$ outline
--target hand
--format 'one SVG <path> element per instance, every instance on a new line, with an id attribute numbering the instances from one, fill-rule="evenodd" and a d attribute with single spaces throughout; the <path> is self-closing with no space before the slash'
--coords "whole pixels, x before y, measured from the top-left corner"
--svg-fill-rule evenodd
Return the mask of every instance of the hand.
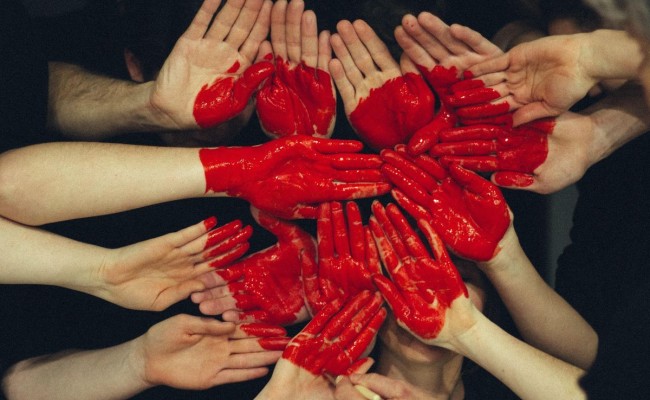
<path id="1" fill-rule="evenodd" d="M 313 11 L 304 11 L 304 0 L 281 0 L 274 3 L 271 15 L 271 36 L 272 54 L 265 41 L 259 52 L 266 59 L 275 58 L 275 73 L 256 94 L 257 111 L 261 126 L 265 133 L 272 138 L 297 134 L 324 138 L 332 136 L 336 113 L 336 102 L 335 93 L 328 69 L 328 64 L 331 58 L 331 50 L 328 31 L 318 35 L 316 17 Z"/>
<path id="2" fill-rule="evenodd" d="M 425 343 L 433 344 L 432 340 L 436 338 L 445 325 L 447 311 L 458 297 L 468 299 L 468 293 L 460 275 L 449 257 L 442 241 L 426 220 L 418 220 L 418 226 L 425 235 L 436 258 L 431 257 L 425 246 L 395 204 L 390 204 L 385 208 L 376 200 L 372 206 L 373 215 L 370 220 L 369 225 L 378 247 L 383 262 L 391 278 L 390 280 L 382 275 L 374 275 L 373 279 L 391 308 L 398 324 Z"/>
<path id="3" fill-rule="evenodd" d="M 152 386 L 164 385 L 182 389 L 200 390 L 219 385 L 255 379 L 267 374 L 269 369 L 264 366 L 274 364 L 281 355 L 281 351 L 289 341 L 284 330 L 279 327 L 264 325 L 236 325 L 215 320 L 180 314 L 155 325 L 144 335 L 135 340 L 137 363 L 140 367 L 143 381 Z"/>
<path id="4" fill-rule="evenodd" d="M 262 145 L 249 147 L 225 147 L 200 150 L 199 155 L 205 171 L 206 181 L 206 192 L 224 193 L 229 196 L 246 199 L 256 208 L 284 219 L 305 218 L 316 218 L 318 204 L 325 201 L 342 201 L 375 196 L 387 193 L 391 189 L 379 169 L 382 162 L 378 156 L 367 154 L 353 154 L 362 150 L 362 143 L 354 141 L 319 139 L 303 136 L 292 136 L 278 139 Z"/>
<path id="5" fill-rule="evenodd" d="M 249 248 L 248 240 L 252 232 L 250 226 L 242 227 L 241 221 L 235 221 L 213 230 L 217 222 L 214 217 L 180 231 L 111 251 L 109 257 L 97 273 L 102 284 L 96 295 L 121 306 L 132 309 L 159 311 L 187 297 L 194 291 L 202 290 L 204 286 L 199 277 L 208 271 L 229 263 L 243 255 Z"/>
<path id="6" fill-rule="evenodd" d="M 361 394 L 360 391 L 369 390 L 377 395 L 382 399 L 387 400 L 397 399 L 404 400 L 414 399 L 421 400 L 434 400 L 432 394 L 425 391 L 414 385 L 404 380 L 393 379 L 376 373 L 370 373 L 366 374 L 353 374 L 348 377 L 343 376 L 337 381 L 335 393 L 336 400 L 365 400 L 368 398 Z"/>
<path id="7" fill-rule="evenodd" d="M 440 143 L 434 146 L 431 151 L 432 156 L 440 157 L 440 162 L 445 165 L 455 163 L 473 171 L 486 172 L 493 172 L 491 179 L 497 185 L 514 189 L 523 189 L 543 194 L 556 192 L 578 181 L 592 163 L 594 153 L 591 149 L 595 135 L 595 125 L 590 117 L 565 111 L 560 117 L 536 121 L 513 128 L 502 126 L 479 125 L 455 128 L 440 133 Z"/>
<path id="8" fill-rule="evenodd" d="M 452 85 L 460 80 L 460 76 L 468 67 L 486 59 L 493 57 L 502 53 L 500 49 L 475 31 L 460 25 L 449 26 L 431 13 L 425 12 L 419 14 L 417 18 L 411 15 L 404 16 L 401 26 L 397 27 L 395 33 L 396 39 L 406 54 L 418 68 L 440 98 L 441 106 L 437 114 L 431 122 L 418 130 L 408 142 L 408 152 L 413 155 L 421 154 L 429 149 L 437 140 L 438 133 L 442 130 L 455 126 L 458 118 L 449 100 Z"/>
<path id="9" fill-rule="evenodd" d="M 316 246 L 313 238 L 296 225 L 280 220 L 254 209 L 252 213 L 259 224 L 278 238 L 278 242 L 272 246 L 249 256 L 234 264 L 205 274 L 200 277 L 207 290 L 191 294 L 191 300 L 198 304 L 202 313 L 208 315 L 221 315 L 225 321 L 263 322 L 279 325 L 289 325 L 307 320 L 309 316 L 305 304 L 301 278 L 300 260 L 309 259 L 315 262 Z"/>
<path id="10" fill-rule="evenodd" d="M 220 11 L 215 15 L 221 0 L 205 0 L 189 27 L 179 39 L 162 67 L 153 87 L 150 100 L 152 107 L 160 113 L 162 118 L 169 120 L 169 128 L 182 130 L 212 127 L 232 118 L 244 110 L 255 90 L 274 71 L 271 63 L 263 62 L 252 65 L 261 42 L 266 38 L 269 29 L 271 0 L 228 0 Z"/>
<path id="11" fill-rule="evenodd" d="M 360 211 L 356 203 L 350 202 L 346 203 L 347 225 L 342 205 L 338 202 L 320 204 L 317 226 L 318 238 L 318 266 L 314 258 L 302 252 L 302 275 L 304 290 L 311 315 L 315 315 L 327 305 L 336 299 L 343 301 L 364 290 L 376 290 L 372 281 L 371 274 L 382 273 L 377 250 L 367 227 L 363 226 Z"/>
<path id="12" fill-rule="evenodd" d="M 288 398 L 323 399 L 333 399 L 332 389 L 324 374 L 334 376 L 365 371 L 369 366 L 368 359 L 359 359 L 368 349 L 387 313 L 382 307 L 382 300 L 380 294 L 363 291 L 344 304 L 338 301 L 330 303 L 313 318 L 301 332 L 292 339 L 277 364 L 271 379 L 259 395 L 257 399 L 284 399 Z"/>
<path id="13" fill-rule="evenodd" d="M 364 21 L 358 20 L 353 23 L 342 21 L 337 24 L 337 34 L 332 35 L 331 44 L 337 59 L 331 60 L 329 68 L 342 99 L 346 114 L 352 126 L 364 142 L 374 149 L 392 148 L 398 143 L 406 143 L 416 130 L 430 122 L 433 117 L 435 97 L 423 79 L 412 66 L 403 74 L 397 62 L 393 59 L 385 45 Z"/>
<path id="14" fill-rule="evenodd" d="M 435 160 L 426 155 L 421 155 L 415 158 L 409 157 L 403 147 L 397 147 L 396 151 L 384 150 L 382 156 L 386 163 L 382 170 L 398 189 L 393 191 L 394 198 L 407 212 L 417 219 L 425 219 L 433 226 L 453 252 L 462 257 L 476 261 L 490 260 L 498 250 L 498 244 L 510 223 L 509 209 L 498 187 L 477 175 L 453 163 L 447 171 Z"/>
<path id="15" fill-rule="evenodd" d="M 567 110 L 585 95 L 598 81 L 590 76 L 582 63 L 585 56 L 583 35 L 555 35 L 515 46 L 505 54 L 481 63 L 470 68 L 471 75 L 483 82 L 485 86 L 479 85 L 478 90 L 485 94 L 488 93 L 485 88 L 497 93 L 494 103 L 507 104 L 506 111 L 514 111 L 511 122 L 516 126 L 541 118 L 556 116 Z M 482 103 L 486 100 L 482 95 L 472 102 L 470 95 L 462 104 L 467 106 L 473 103 Z M 463 91 L 462 94 L 466 96 L 472 92 Z"/>

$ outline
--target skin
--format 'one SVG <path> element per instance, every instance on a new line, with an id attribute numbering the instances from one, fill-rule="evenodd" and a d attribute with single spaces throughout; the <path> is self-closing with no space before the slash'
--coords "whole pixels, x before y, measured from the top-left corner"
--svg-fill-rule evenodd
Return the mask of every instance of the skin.
<path id="1" fill-rule="evenodd" d="M 354 202 L 346 203 L 345 208 L 338 202 L 320 204 L 317 224 L 318 242 L 318 263 L 313 259 L 302 256 L 302 277 L 304 289 L 311 315 L 314 315 L 335 299 L 344 300 L 364 290 L 376 290 L 371 278 L 372 274 L 381 273 L 377 250 L 368 230 L 363 224 L 359 208 Z"/>
<path id="2" fill-rule="evenodd" d="M 351 23 L 347 21 L 340 21 L 337 25 L 337 33 L 332 35 L 331 44 L 336 56 L 330 63 L 329 68 L 343 102 L 346 114 L 352 126 L 365 143 L 375 150 L 390 148 L 399 143 L 405 143 L 415 131 L 429 122 L 433 117 L 434 96 L 424 81 L 417 73 L 417 69 L 406 58 L 402 59 L 402 69 L 391 56 L 386 46 L 364 21 L 358 20 Z"/>
<path id="3" fill-rule="evenodd" d="M 244 381 L 264 376 L 268 371 L 267 366 L 277 361 L 282 352 L 277 350 L 288 342 L 283 329 L 274 326 L 256 327 L 258 338 L 246 332 L 247 327 L 210 319 L 180 314 L 152 326 L 143 336 L 107 349 L 80 351 L 73 351 L 21 361 L 9 371 L 3 382 L 8 398 L 17 399 L 58 398 L 114 400 L 128 398 L 157 385 L 165 385 L 183 389 L 199 390 L 223 384 Z M 276 344 L 276 350 L 265 350 L 264 343 L 273 340 Z"/>
<path id="4" fill-rule="evenodd" d="M 301 265 L 306 258 L 314 260 L 316 256 L 316 245 L 314 239 L 296 225 L 275 218 L 254 209 L 253 215 L 260 225 L 278 237 L 278 242 L 272 246 L 251 255 L 238 262 L 221 269 L 206 273 L 198 278 L 206 285 L 204 290 L 193 293 L 191 297 L 192 301 L 198 304 L 201 312 L 207 315 L 222 315 L 223 320 L 237 322 L 242 321 L 251 322 L 256 321 L 281 325 L 294 324 L 308 319 L 309 315 L 305 305 L 301 275 Z"/>
<path id="5" fill-rule="evenodd" d="M 194 291 L 200 290 L 205 286 L 198 277 L 216 266 L 228 263 L 244 254 L 248 248 L 249 227 L 245 228 L 238 221 L 216 228 L 216 219 L 211 218 L 177 232 L 117 249 L 108 249 L 79 242 L 0 218 L 3 254 L 2 282 L 8 284 L 27 283 L 57 285 L 84 292 L 130 309 L 160 311 L 187 297 Z M 24 258 L 24 254 L 30 254 L 29 259 Z"/>
<path id="6" fill-rule="evenodd" d="M 265 60 L 273 59 L 275 63 L 275 73 L 261 88 L 256 95 L 256 105 L 261 127 L 267 135 L 273 138 L 296 134 L 318 137 L 330 137 L 333 131 L 336 114 L 336 102 L 333 84 L 328 69 L 328 64 L 331 57 L 331 48 L 329 42 L 329 32 L 325 31 L 318 34 L 316 16 L 313 11 L 304 11 L 305 6 L 303 0 L 293 0 L 289 2 L 282 0 L 274 3 L 271 15 L 271 49 L 268 42 L 261 43 L 260 54 Z"/>
<path id="7" fill-rule="evenodd" d="M 371 344 L 386 315 L 380 295 L 364 291 L 351 298 L 345 304 L 335 301 L 319 312 L 305 328 L 290 342 L 276 366 L 272 378 L 256 398 L 261 399 L 285 399 L 288 392 L 293 397 L 300 399 L 333 399 L 333 391 L 330 383 L 325 374 L 336 376 L 342 373 L 365 372 L 372 363 L 361 357 Z"/>

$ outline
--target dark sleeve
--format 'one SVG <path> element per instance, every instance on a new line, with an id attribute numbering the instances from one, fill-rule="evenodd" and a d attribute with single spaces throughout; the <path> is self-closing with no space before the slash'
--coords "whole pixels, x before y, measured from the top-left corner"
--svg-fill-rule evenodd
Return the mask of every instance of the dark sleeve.
<path id="1" fill-rule="evenodd" d="M 47 118 L 48 69 L 46 59 L 39 46 L 39 39 L 32 28 L 31 21 L 21 3 L 16 1 L 5 1 L 0 14 L 0 26 L 2 26 L 2 35 L 0 35 L 0 75 L 2 79 L 2 85 L 0 91 L 0 151 L 45 141 L 47 137 L 45 130 Z"/>

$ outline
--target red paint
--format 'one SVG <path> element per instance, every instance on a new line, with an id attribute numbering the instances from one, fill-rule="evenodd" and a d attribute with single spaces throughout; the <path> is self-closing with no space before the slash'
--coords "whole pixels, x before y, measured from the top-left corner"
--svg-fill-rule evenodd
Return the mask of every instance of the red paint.
<path id="1" fill-rule="evenodd" d="M 454 300 L 461 296 L 467 297 L 468 293 L 463 281 L 448 255 L 444 244 L 430 225 L 425 220 L 418 225 L 428 240 L 434 256 L 429 252 L 404 216 L 394 204 L 390 204 L 385 208 L 376 200 L 372 206 L 373 216 L 370 221 L 370 226 L 391 279 L 381 275 L 374 275 L 375 283 L 389 303 L 398 322 L 418 337 L 425 340 L 437 337 L 444 325 L 446 313 Z"/>
<path id="2" fill-rule="evenodd" d="M 228 283 L 228 289 L 235 300 L 237 308 L 241 310 L 240 319 L 245 321 L 252 320 L 278 325 L 286 325 L 297 322 L 306 317 L 301 280 L 301 262 L 305 259 L 313 260 L 316 256 L 316 247 L 312 237 L 295 225 L 260 212 L 257 216 L 259 224 L 278 237 L 278 242 L 268 248 L 251 255 L 237 263 L 215 272 Z"/>
<path id="3" fill-rule="evenodd" d="M 275 137 L 279 137 L 296 134 L 320 137 L 329 137 L 333 128 L 336 111 L 336 100 L 331 78 L 328 72 L 310 67 L 303 62 L 296 66 L 292 66 L 281 58 L 277 56 L 275 65 L 276 71 L 272 78 L 268 80 L 258 92 L 256 96 L 257 106 L 257 112 L 264 131 Z"/>
<path id="4" fill-rule="evenodd" d="M 429 71 L 424 66 L 417 65 L 418 69 L 431 85 L 438 96 L 440 100 L 440 107 L 437 114 L 430 123 L 418 130 L 408 142 L 408 150 L 410 154 L 415 155 L 421 154 L 429 150 L 430 147 L 437 142 L 437 138 L 439 133 L 444 130 L 455 126 L 458 120 L 457 116 L 448 100 L 451 85 L 458 81 L 457 75 L 458 73 L 455 67 L 447 68 L 440 66 L 436 66 Z"/>
<path id="5" fill-rule="evenodd" d="M 212 216 L 203 221 L 204 227 L 206 231 L 209 231 L 216 226 L 217 222 L 217 221 L 216 217 Z"/>
<path id="6" fill-rule="evenodd" d="M 421 76 L 413 73 L 408 73 L 403 76 L 392 79 L 384 83 L 381 87 L 372 89 L 367 97 L 360 99 L 358 105 L 349 116 L 350 123 L 363 141 L 375 150 L 380 150 L 386 148 L 392 148 L 397 144 L 406 143 L 416 131 L 431 121 L 434 115 L 435 97 Z"/>
<path id="7" fill-rule="evenodd" d="M 235 63 L 225 72 L 230 73 L 234 73 L 238 71 L 240 67 L 240 65 L 239 61 L 235 61 Z"/>
<path id="8" fill-rule="evenodd" d="M 246 106 L 250 98 L 264 80 L 268 78 L 273 72 L 273 65 L 266 61 L 255 64 L 247 68 L 240 77 L 224 76 L 217 77 L 212 84 L 205 84 L 198 93 L 194 102 L 193 113 L 196 122 L 202 128 L 206 128 L 220 124 L 232 118 L 241 112 Z M 226 71 L 230 73 L 239 69 L 238 61 Z"/>
<path id="9" fill-rule="evenodd" d="M 359 358 L 372 342 L 379 327 L 384 321 L 386 313 L 382 308 L 382 300 L 379 293 L 372 294 L 368 291 L 364 291 L 353 297 L 340 308 L 342 304 L 338 301 L 331 302 L 322 309 L 301 332 L 292 339 L 281 357 L 285 359 L 315 375 L 329 374 L 334 376 L 350 372 Z"/>
<path id="10" fill-rule="evenodd" d="M 352 296 L 364 290 L 376 290 L 371 278 L 372 274 L 381 273 L 381 269 L 374 246 L 363 225 L 359 208 L 355 202 L 347 202 L 345 214 L 342 204 L 338 202 L 322 203 L 319 208 L 317 227 L 318 263 L 303 263 L 303 285 L 311 314 L 314 315 L 335 299 L 343 301 Z"/>
<path id="11" fill-rule="evenodd" d="M 433 159 L 425 155 L 421 155 L 415 158 L 408 156 L 405 151 L 395 152 L 387 151 L 381 155 L 387 164 L 383 169 L 386 175 L 401 192 L 399 196 L 395 196 L 396 201 L 416 218 L 425 218 L 436 230 L 446 244 L 459 256 L 473 260 L 482 261 L 491 259 L 510 222 L 507 205 L 498 187 L 479 176 L 456 165 L 451 165 L 447 176 L 443 178 L 436 177 L 437 185 L 423 185 L 420 180 L 412 178 L 414 174 L 403 167 L 408 164 L 410 169 L 420 171 L 428 174 L 422 165 L 437 164 Z M 404 197 L 411 201 L 404 204 Z"/>
<path id="12" fill-rule="evenodd" d="M 287 333 L 283 327 L 275 325 L 262 323 L 246 323 L 239 325 L 239 328 L 245 333 L 250 336 L 263 337 L 274 337 L 285 336 Z"/>
<path id="13" fill-rule="evenodd" d="M 432 155 L 440 157 L 441 162 L 446 165 L 457 164 L 474 171 L 489 172 L 500 172 L 495 177 L 495 181 L 506 186 L 526 187 L 532 184 L 532 176 L 537 168 L 546 161 L 548 153 L 548 136 L 552 134 L 555 123 L 554 118 L 549 118 L 520 126 L 516 128 L 481 124 L 472 126 L 451 129 L 440 135 L 440 143 L 432 147 Z"/>
<path id="14" fill-rule="evenodd" d="M 263 349 L 271 351 L 280 351 L 284 350 L 289 343 L 292 338 L 286 337 L 279 337 L 275 338 L 261 338 L 257 341 Z"/>
<path id="15" fill-rule="evenodd" d="M 203 259 L 208 262 L 210 266 L 217 268 L 229 264 L 244 255 L 249 247 L 248 239 L 252 236 L 252 229 L 250 226 L 242 227 L 241 221 L 236 220 L 213 230 L 208 233 L 206 243 L 204 246 Z M 215 227 L 217 220 L 213 217 L 203 222 L 206 227 Z"/>
<path id="16" fill-rule="evenodd" d="M 205 172 L 206 184 L 206 192 L 220 193 L 247 200 L 257 208 L 283 218 L 315 218 L 318 204 L 324 201 L 347 200 L 376 196 L 389 192 L 390 186 L 378 169 L 382 162 L 377 155 L 357 154 L 363 147 L 362 143 L 355 141 L 320 139 L 303 136 L 292 136 L 278 139 L 258 146 L 246 147 L 224 147 L 199 150 L 199 157 Z"/>

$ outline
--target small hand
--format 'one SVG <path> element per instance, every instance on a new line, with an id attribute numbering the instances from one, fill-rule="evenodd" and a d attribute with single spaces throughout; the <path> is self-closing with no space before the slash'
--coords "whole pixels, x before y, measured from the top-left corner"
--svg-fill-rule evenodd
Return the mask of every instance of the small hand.
<path id="1" fill-rule="evenodd" d="M 581 65 L 584 45 L 580 35 L 556 35 L 543 38 L 530 43 L 522 43 L 501 56 L 482 62 L 470 68 L 470 75 L 483 82 L 475 88 L 484 94 L 488 93 L 486 89 L 497 93 L 496 98 L 492 97 L 492 104 L 507 104 L 506 111 L 513 111 L 512 122 L 516 126 L 541 118 L 557 116 L 566 111 L 585 95 L 597 83 Z M 485 102 L 484 97 L 480 94 L 474 102 L 470 97 L 464 101 L 464 105 Z M 466 96 L 472 92 L 464 91 L 460 93 Z"/>
<path id="2" fill-rule="evenodd" d="M 417 131 L 409 141 L 408 146 L 409 153 L 416 155 L 427 151 L 437 140 L 437 136 L 441 130 L 454 127 L 458 119 L 449 98 L 451 94 L 451 86 L 460 80 L 460 75 L 469 67 L 479 62 L 501 54 L 501 50 L 477 32 L 465 27 L 458 25 L 449 26 L 431 13 L 423 12 L 417 18 L 411 15 L 407 15 L 403 18 L 402 23 L 395 31 L 395 37 L 407 56 L 415 63 L 422 74 L 433 88 L 441 101 L 441 107 L 433 120 L 428 124 Z"/>
<path id="3" fill-rule="evenodd" d="M 154 84 L 150 100 L 153 108 L 169 121 L 170 128 L 178 129 L 205 128 L 217 125 L 232 118 L 244 110 L 255 90 L 274 71 L 271 63 L 263 62 L 252 65 L 261 42 L 266 38 L 269 29 L 271 0 L 228 0 L 220 11 L 214 16 L 220 4 L 221 0 L 205 0 L 190 26 L 180 38 L 165 62 Z"/>
<path id="4" fill-rule="evenodd" d="M 393 59 L 385 45 L 365 21 L 358 20 L 353 23 L 342 21 L 337 24 L 337 34 L 332 35 L 331 44 L 337 58 L 331 61 L 329 68 L 343 101 L 346 114 L 352 126 L 363 141 L 376 150 L 391 148 L 400 143 L 406 143 L 414 132 L 433 119 L 435 98 L 425 81 L 415 70 L 403 74 L 397 62 Z"/>
<path id="5" fill-rule="evenodd" d="M 245 381 L 261 377 L 268 373 L 267 365 L 275 364 L 289 340 L 284 329 L 272 325 L 250 324 L 236 325 L 211 319 L 179 314 L 151 327 L 146 334 L 135 340 L 138 351 L 134 356 L 138 358 L 137 364 L 141 365 L 143 381 L 152 386 L 164 385 L 182 389 L 200 390 L 223 384 Z"/>
<path id="6" fill-rule="evenodd" d="M 242 227 L 241 221 L 235 221 L 213 230 L 216 224 L 214 217 L 180 231 L 111 251 L 112 255 L 98 272 L 104 285 L 98 296 L 121 306 L 133 309 L 160 311 L 181 300 L 186 298 L 194 291 L 202 290 L 204 286 L 199 277 L 208 271 L 229 263 L 242 256 L 249 249 L 248 240 L 252 232 L 250 226 Z"/>
<path id="7" fill-rule="evenodd" d="M 315 262 L 316 246 L 313 238 L 296 225 L 280 220 L 257 210 L 252 211 L 259 224 L 278 238 L 278 242 L 272 246 L 249 256 L 236 263 L 206 274 L 200 277 L 207 289 L 201 292 L 193 293 L 191 297 L 193 302 L 198 303 L 201 312 L 207 315 L 223 314 L 224 321 L 264 322 L 279 325 L 288 325 L 307 320 L 309 316 L 305 305 L 300 268 L 301 259 L 309 259 Z"/>
<path id="8" fill-rule="evenodd" d="M 493 172 L 491 179 L 497 185 L 514 189 L 523 189 L 543 194 L 556 192 L 574 183 L 580 179 L 592 162 L 593 157 L 590 153 L 590 146 L 594 141 L 594 125 L 590 117 L 567 112 L 558 117 L 534 121 L 515 128 L 492 125 L 478 125 L 454 128 L 440 133 L 440 143 L 434 146 L 431 151 L 432 156 L 440 157 L 440 162 L 446 165 L 455 163 L 473 171 L 486 172 Z"/>
<path id="9" fill-rule="evenodd" d="M 248 147 L 225 147 L 200 150 L 199 155 L 204 168 L 206 179 L 206 192 L 214 192 L 245 199 L 258 209 L 285 219 L 304 218 L 316 218 L 318 204 L 325 201 L 341 201 L 369 197 L 387 193 L 390 187 L 379 169 L 382 162 L 378 156 L 370 154 L 357 154 L 363 147 L 361 142 L 326 139 L 319 139 L 298 135 L 277 139 L 263 145 Z"/>
<path id="10" fill-rule="evenodd" d="M 329 382 L 323 375 L 327 374 L 333 376 L 365 371 L 369 366 L 368 359 L 361 358 L 371 344 L 386 315 L 386 311 L 382 307 L 382 300 L 380 294 L 363 291 L 344 304 L 338 301 L 331 303 L 318 313 L 302 331 L 292 339 L 277 364 L 271 379 L 259 395 L 257 399 L 284 399 L 288 398 L 323 399 L 333 399 L 333 391 Z"/>
<path id="11" fill-rule="evenodd" d="M 393 203 L 384 208 L 377 200 L 372 205 L 373 217 L 369 220 L 370 228 L 375 239 L 384 265 L 390 275 L 391 280 L 382 275 L 374 275 L 374 281 L 393 311 L 399 325 L 413 334 L 423 342 L 432 344 L 432 340 L 436 338 L 445 325 L 447 311 L 458 297 L 468 299 L 468 293 L 460 275 L 449 257 L 442 241 L 426 220 L 419 220 L 417 224 L 426 237 L 435 257 L 431 257 L 429 252 L 401 212 Z"/>
<path id="12" fill-rule="evenodd" d="M 508 207 L 498 187 L 479 176 L 455 164 L 450 165 L 447 171 L 437 161 L 426 155 L 422 155 L 412 158 L 406 154 L 404 147 L 398 147 L 395 151 L 383 150 L 382 157 L 386 163 L 382 170 L 398 189 L 392 192 L 396 200 L 410 215 L 417 219 L 426 219 L 436 230 L 450 249 L 461 257 L 476 261 L 490 260 L 498 250 L 498 244 L 510 223 Z"/>
<path id="13" fill-rule="evenodd" d="M 344 300 L 364 290 L 376 290 L 370 275 L 381 272 L 377 250 L 367 227 L 363 226 L 360 211 L 356 203 L 348 201 L 345 214 L 341 203 L 337 202 L 320 204 L 317 226 L 318 238 L 318 265 L 313 258 L 302 256 L 302 275 L 304 290 L 311 315 L 315 315 L 328 304 L 336 299 Z"/>
<path id="14" fill-rule="evenodd" d="M 266 50 L 266 42 L 260 50 L 266 59 L 275 58 L 275 73 L 265 83 L 257 93 L 256 98 L 257 111 L 262 129 L 269 136 L 273 138 L 296 134 L 318 137 L 330 137 L 333 131 L 336 113 L 336 98 L 331 78 L 327 68 L 331 55 L 328 32 L 323 32 L 318 36 L 316 17 L 313 11 L 304 11 L 304 2 L 300 0 L 292 0 L 287 4 L 286 0 L 275 1 L 271 15 L 271 37 L 272 53 Z"/>

